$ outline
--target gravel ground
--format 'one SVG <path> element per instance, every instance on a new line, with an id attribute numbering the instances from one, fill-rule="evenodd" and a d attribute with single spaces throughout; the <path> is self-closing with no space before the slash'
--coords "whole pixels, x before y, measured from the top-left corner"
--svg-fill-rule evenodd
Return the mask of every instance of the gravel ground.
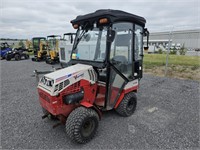
<path id="1" fill-rule="evenodd" d="M 47 119 L 41 120 L 42 112 L 38 99 L 36 87 L 37 84 L 35 78 L 31 76 L 34 69 L 43 70 L 41 69 L 48 70 L 52 67 L 42 62 L 31 62 L 31 60 L 15 61 L 9 61 L 2 60 L 1 63 L 1 142 L 1 149 L 144 149 L 199 149 L 199 99 L 199 82 L 190 80 L 183 80 L 159 77 L 157 77 L 150 75 L 145 75 L 141 82 L 138 94 L 138 104 L 136 112 L 130 117 L 125 118 L 117 115 L 115 111 L 105 112 L 99 126 L 97 134 L 93 140 L 86 144 L 77 144 L 72 142 L 66 137 L 65 128 L 64 126 L 60 126 L 54 129 L 51 127 L 56 123 Z"/>

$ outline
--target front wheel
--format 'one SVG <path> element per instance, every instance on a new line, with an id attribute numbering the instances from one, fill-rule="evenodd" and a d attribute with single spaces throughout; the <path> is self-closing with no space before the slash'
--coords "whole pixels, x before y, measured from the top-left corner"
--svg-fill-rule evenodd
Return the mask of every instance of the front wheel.
<path id="1" fill-rule="evenodd" d="M 136 108 L 137 102 L 137 98 L 134 92 L 129 92 L 131 93 L 127 93 L 124 97 L 122 101 L 121 101 L 119 105 L 116 109 L 117 113 L 121 115 L 122 116 L 126 117 L 131 116 L 134 112 Z"/>
<path id="2" fill-rule="evenodd" d="M 8 55 L 5 56 L 5 57 L 7 61 L 10 61 L 11 59 L 12 58 Z"/>
<path id="3" fill-rule="evenodd" d="M 16 61 L 19 61 L 21 58 L 22 57 L 18 54 L 17 54 L 14 56 Z"/>
<path id="4" fill-rule="evenodd" d="M 89 141 L 94 137 L 98 127 L 99 117 L 96 111 L 92 109 L 83 107 L 79 107 L 77 108 L 71 112 L 67 119 L 66 124 L 66 131 L 68 136 L 74 141 L 80 143 L 86 143 Z"/>

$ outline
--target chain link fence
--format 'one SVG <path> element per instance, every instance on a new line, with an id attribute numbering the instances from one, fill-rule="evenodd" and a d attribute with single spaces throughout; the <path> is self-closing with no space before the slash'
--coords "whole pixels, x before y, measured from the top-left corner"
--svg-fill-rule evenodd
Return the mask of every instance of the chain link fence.
<path id="1" fill-rule="evenodd" d="M 145 67 L 144 67 L 146 71 L 154 74 L 169 76 L 175 76 L 200 80 L 200 67 L 200 28 L 194 29 L 190 29 L 188 30 L 175 27 L 172 27 L 171 29 L 163 31 L 164 30 L 154 31 L 150 31 L 149 42 L 149 49 L 143 52 L 150 55 L 147 55 L 144 58 Z M 163 54 L 161 55 L 151 55 L 152 54 Z M 146 44 L 146 39 L 144 39 L 144 44 Z M 179 57 L 179 56 L 183 56 L 184 57 Z"/>

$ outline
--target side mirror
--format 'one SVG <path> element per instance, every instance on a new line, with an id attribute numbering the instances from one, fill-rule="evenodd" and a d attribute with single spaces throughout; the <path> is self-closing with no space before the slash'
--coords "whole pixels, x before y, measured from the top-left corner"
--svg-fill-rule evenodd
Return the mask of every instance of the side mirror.
<path id="1" fill-rule="evenodd" d="M 144 46 L 144 50 L 148 50 L 149 46 L 148 47 L 149 43 L 149 32 L 147 28 L 144 28 L 144 32 L 143 35 L 146 36 L 147 36 L 147 44 L 148 45 Z"/>
<path id="2" fill-rule="evenodd" d="M 115 38 L 116 32 L 115 31 L 110 29 L 109 31 L 108 29 L 107 41 L 109 42 L 113 42 Z"/>

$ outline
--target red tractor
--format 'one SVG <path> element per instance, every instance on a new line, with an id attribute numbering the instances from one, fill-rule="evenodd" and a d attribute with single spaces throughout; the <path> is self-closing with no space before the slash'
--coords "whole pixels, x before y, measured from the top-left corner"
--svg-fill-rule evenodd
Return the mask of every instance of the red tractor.
<path id="1" fill-rule="evenodd" d="M 60 119 L 60 123 L 65 124 L 67 135 L 74 141 L 81 143 L 85 143 L 93 138 L 97 130 L 99 121 L 102 115 L 102 111 L 114 110 L 122 116 L 126 117 L 132 115 L 135 111 L 137 102 L 136 93 L 139 85 L 139 81 L 142 77 L 143 47 L 143 36 L 147 36 L 147 44 L 148 42 L 148 31 L 145 27 L 146 20 L 144 18 L 122 11 L 108 9 L 110 10 L 101 10 L 85 15 L 77 16 L 77 18 L 71 21 L 74 28 L 77 29 L 76 35 L 71 55 L 71 59 L 67 67 L 45 75 L 40 79 L 38 86 L 39 100 L 45 114 L 44 114 L 43 118 L 48 117 Z"/>

